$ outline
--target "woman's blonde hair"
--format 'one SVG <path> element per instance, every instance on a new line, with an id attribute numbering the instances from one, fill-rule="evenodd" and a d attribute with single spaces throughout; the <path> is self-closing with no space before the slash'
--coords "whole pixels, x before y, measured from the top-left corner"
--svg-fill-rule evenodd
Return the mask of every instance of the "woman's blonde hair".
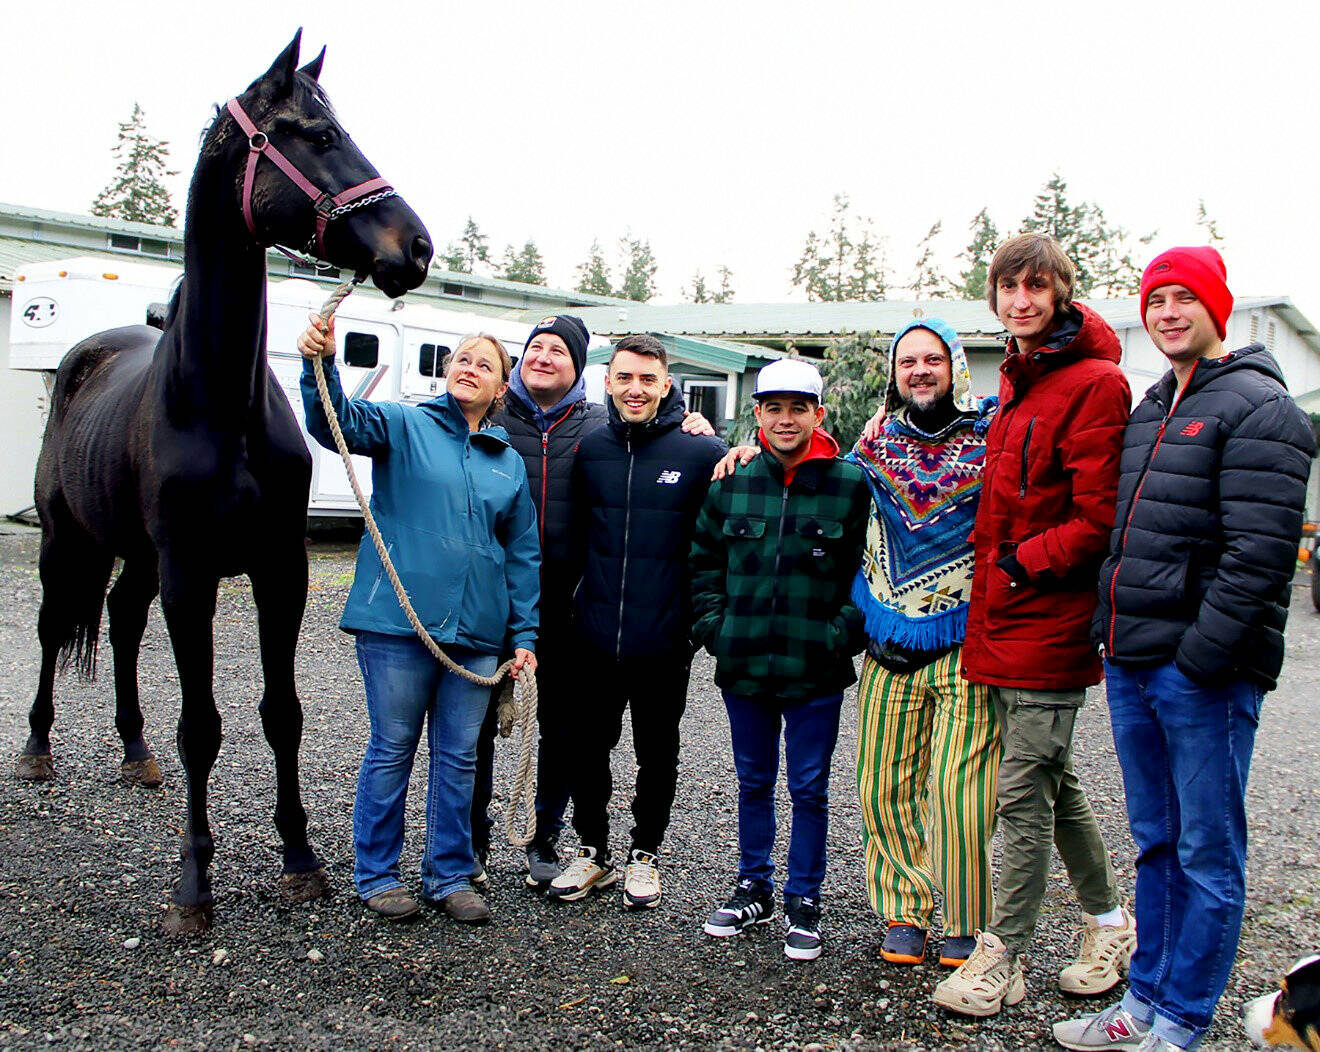
<path id="1" fill-rule="evenodd" d="M 487 332 L 479 331 L 462 337 L 451 352 L 445 357 L 442 368 L 442 376 L 447 377 L 450 365 L 457 354 L 470 345 L 481 342 L 487 342 L 497 351 L 502 373 L 501 382 L 507 384 L 510 378 L 513 366 L 512 360 L 499 338 Z M 493 416 L 504 407 L 505 399 L 501 394 L 493 400 L 483 417 L 480 426 L 485 427 Z"/>

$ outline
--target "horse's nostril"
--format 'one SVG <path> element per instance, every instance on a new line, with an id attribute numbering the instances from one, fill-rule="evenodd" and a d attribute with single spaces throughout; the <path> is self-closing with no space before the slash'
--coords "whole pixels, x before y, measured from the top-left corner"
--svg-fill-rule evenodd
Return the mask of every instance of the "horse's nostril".
<path id="1" fill-rule="evenodd" d="M 420 269 L 426 269 L 432 257 L 433 251 L 431 243 L 426 237 L 419 235 L 413 239 L 411 246 L 413 260 Z"/>

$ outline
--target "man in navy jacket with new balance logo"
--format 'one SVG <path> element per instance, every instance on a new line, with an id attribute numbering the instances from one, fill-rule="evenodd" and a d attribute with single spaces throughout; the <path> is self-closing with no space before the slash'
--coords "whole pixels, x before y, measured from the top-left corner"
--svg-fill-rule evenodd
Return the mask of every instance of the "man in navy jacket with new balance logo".
<path id="1" fill-rule="evenodd" d="M 691 657 L 688 553 L 695 521 L 709 486 L 713 466 L 726 452 L 722 440 L 682 433 L 683 406 L 669 376 L 664 346 L 652 336 L 631 336 L 616 345 L 606 378 L 608 425 L 583 438 L 574 461 L 571 490 L 575 567 L 582 572 L 574 607 L 580 646 L 577 673 L 581 684 L 571 785 L 575 827 L 582 843 L 578 856 L 548 888 L 550 898 L 571 902 L 616 882 L 618 874 L 610 862 L 607 808 L 612 791 L 609 754 L 621 737 L 623 710 L 629 704 L 639 771 L 632 808 L 635 821 L 625 877 L 624 904 L 632 909 L 656 906 L 661 894 L 656 857 L 669 820 L 676 787 L 680 722 L 685 706 Z"/>
<path id="2" fill-rule="evenodd" d="M 1287 612 L 1313 445 L 1310 423 L 1288 394 L 1277 362 L 1259 343 L 1229 352 L 1223 343 L 1233 302 L 1221 256 L 1212 247 L 1173 248 L 1154 259 L 1143 275 L 1140 307 L 1150 337 L 1173 366 L 1137 406 L 1125 431 L 1115 526 L 1100 580 L 1100 602 L 1093 625 L 1094 641 L 1103 648 L 1113 735 L 1125 785 L 1130 827 L 1138 849 L 1136 888 L 1137 948 L 1130 961 L 1130 988 L 1120 1003 L 1096 1015 L 1055 1025 L 1055 1036 L 1069 1048 L 1132 1047 L 1113 1043 L 1116 1032 L 1146 1038 L 1151 1047 L 1192 1048 L 1202 1039 L 1227 982 L 1238 942 L 1245 894 L 1246 821 L 1244 796 L 1262 697 L 1274 687 L 1282 663 Z"/>

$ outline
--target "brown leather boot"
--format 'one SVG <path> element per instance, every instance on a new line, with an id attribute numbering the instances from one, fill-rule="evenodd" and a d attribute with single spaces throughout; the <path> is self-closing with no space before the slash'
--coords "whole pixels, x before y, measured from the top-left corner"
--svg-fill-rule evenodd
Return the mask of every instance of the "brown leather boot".
<path id="1" fill-rule="evenodd" d="M 444 897 L 440 902 L 440 906 L 446 914 L 459 923 L 470 924 L 486 924 L 490 919 L 490 910 L 483 898 L 470 888 L 455 891 Z"/>
<path id="2" fill-rule="evenodd" d="M 405 888 L 395 887 L 373 896 L 365 901 L 366 907 L 386 920 L 399 921 L 415 916 L 420 908 L 417 902 Z"/>

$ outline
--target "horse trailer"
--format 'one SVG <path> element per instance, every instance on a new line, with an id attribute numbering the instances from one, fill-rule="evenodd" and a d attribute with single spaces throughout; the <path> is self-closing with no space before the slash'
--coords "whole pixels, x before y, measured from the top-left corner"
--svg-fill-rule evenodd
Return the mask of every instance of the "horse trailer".
<path id="1" fill-rule="evenodd" d="M 10 368 L 43 373 L 49 389 L 59 363 L 71 347 L 94 332 L 131 324 L 163 323 L 163 308 L 181 277 L 179 268 L 82 256 L 67 260 L 27 264 L 16 269 L 10 337 Z M 528 323 L 436 308 L 420 302 L 385 300 L 364 290 L 347 298 L 336 313 L 337 360 L 342 386 L 349 397 L 418 403 L 445 390 L 441 374 L 444 358 L 463 335 L 480 330 L 497 337 L 515 360 L 532 328 Z M 308 513 L 319 518 L 359 515 L 341 458 L 307 437 L 299 383 L 303 359 L 296 349 L 296 337 L 307 326 L 309 313 L 320 310 L 329 290 L 326 285 L 298 277 L 267 282 L 267 356 L 271 367 L 301 426 L 314 462 Z M 355 470 L 365 492 L 370 493 L 370 459 L 354 457 Z"/>

